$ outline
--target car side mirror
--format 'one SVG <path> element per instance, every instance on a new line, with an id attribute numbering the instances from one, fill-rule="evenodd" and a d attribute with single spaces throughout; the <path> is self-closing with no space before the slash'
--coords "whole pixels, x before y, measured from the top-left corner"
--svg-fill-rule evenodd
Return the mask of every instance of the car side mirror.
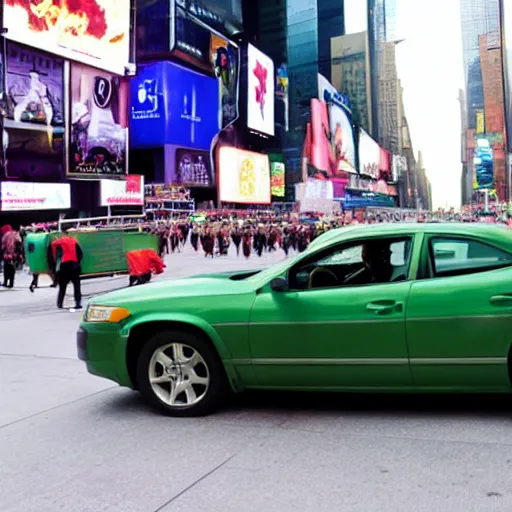
<path id="1" fill-rule="evenodd" d="M 274 278 L 271 282 L 271 289 L 276 292 L 282 293 L 288 291 L 288 280 L 283 277 L 276 277 L 278 278 Z"/>

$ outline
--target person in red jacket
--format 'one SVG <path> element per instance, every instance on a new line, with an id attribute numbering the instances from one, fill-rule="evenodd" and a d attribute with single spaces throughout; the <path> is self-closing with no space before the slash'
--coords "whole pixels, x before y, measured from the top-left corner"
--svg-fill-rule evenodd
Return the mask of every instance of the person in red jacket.
<path id="1" fill-rule="evenodd" d="M 54 240 L 51 244 L 51 253 L 54 263 L 59 287 L 57 303 L 58 308 L 62 310 L 67 287 L 70 282 L 73 283 L 75 304 L 76 309 L 81 309 L 81 285 L 80 281 L 81 269 L 81 263 L 83 256 L 82 250 L 76 239 L 66 235 Z"/>

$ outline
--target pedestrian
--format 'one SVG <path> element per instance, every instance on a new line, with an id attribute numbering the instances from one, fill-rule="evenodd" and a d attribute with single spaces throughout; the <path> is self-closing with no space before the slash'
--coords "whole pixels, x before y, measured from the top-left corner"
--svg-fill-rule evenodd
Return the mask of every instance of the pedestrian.
<path id="1" fill-rule="evenodd" d="M 22 260 L 22 244 L 20 236 L 18 232 L 14 231 L 10 225 L 4 225 L 0 231 L 2 235 L 1 242 L 1 247 L 4 265 L 3 271 L 4 279 L 3 286 L 12 289 L 14 286 L 16 267 Z"/>
<path id="2" fill-rule="evenodd" d="M 59 287 L 57 303 L 58 308 L 62 310 L 67 287 L 70 282 L 73 283 L 75 304 L 75 309 L 81 309 L 81 284 L 80 280 L 81 270 L 81 263 L 83 256 L 82 250 L 76 239 L 66 235 L 54 240 L 51 245 L 52 251 L 52 256 L 55 263 L 56 273 Z"/>

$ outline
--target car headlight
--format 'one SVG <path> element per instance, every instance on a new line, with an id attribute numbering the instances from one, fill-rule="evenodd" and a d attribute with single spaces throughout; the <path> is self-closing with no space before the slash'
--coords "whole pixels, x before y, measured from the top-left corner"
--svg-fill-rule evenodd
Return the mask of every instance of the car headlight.
<path id="1" fill-rule="evenodd" d="M 118 323 L 130 316 L 130 312 L 125 308 L 119 307 L 101 306 L 89 305 L 85 313 L 84 318 L 85 322 L 94 323 Z"/>

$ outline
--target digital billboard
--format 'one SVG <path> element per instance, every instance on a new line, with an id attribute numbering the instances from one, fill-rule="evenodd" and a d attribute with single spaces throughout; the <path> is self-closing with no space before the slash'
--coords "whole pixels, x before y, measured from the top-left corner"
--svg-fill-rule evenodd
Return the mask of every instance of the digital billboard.
<path id="1" fill-rule="evenodd" d="M 221 147 L 219 151 L 219 159 L 218 163 L 219 171 L 219 193 L 221 202 L 248 204 L 271 204 L 270 168 L 269 157 L 265 154 L 256 153 L 229 147 Z"/>
<path id="2" fill-rule="evenodd" d="M 73 175 L 85 176 L 106 175 L 124 175 L 127 171 L 128 122 L 127 110 L 128 98 L 128 84 L 124 78 L 77 63 L 72 63 L 70 84 L 71 94 L 71 121 L 69 173 Z"/>
<path id="3" fill-rule="evenodd" d="M 5 173 L 8 178 L 27 179 L 41 178 L 58 180 L 64 178 L 64 153 L 65 127 L 63 83 L 64 65 L 63 59 L 45 54 L 10 42 L 7 46 L 7 57 L 5 106 L 6 114 L 4 125 Z"/>
<path id="4" fill-rule="evenodd" d="M 180 148 L 176 150 L 176 161 L 175 166 L 176 178 L 175 183 L 190 187 L 209 187 L 214 186 L 215 182 L 212 175 L 210 164 L 210 156 L 208 152 Z"/>
<path id="5" fill-rule="evenodd" d="M 137 76 L 132 79 L 130 85 L 130 137 L 131 147 L 135 149 L 160 147 L 168 144 L 190 149 L 209 151 L 213 138 L 220 130 L 219 107 L 219 84 L 217 79 L 196 72 L 171 62 L 167 61 L 140 66 Z"/>
<path id="6" fill-rule="evenodd" d="M 271 195 L 277 197 L 285 197 L 285 164 L 282 162 L 271 162 Z"/>
<path id="7" fill-rule="evenodd" d="M 247 53 L 248 64 L 247 69 L 248 76 L 247 77 L 248 88 L 247 123 L 248 128 L 267 135 L 274 136 L 275 132 L 274 117 L 275 80 L 274 71 L 274 64 L 271 58 L 267 56 L 249 43 Z"/>
<path id="8" fill-rule="evenodd" d="M 475 171 L 475 189 L 482 190 L 486 189 L 490 190 L 494 188 L 494 166 L 493 151 L 488 140 L 484 139 L 477 139 L 477 146 L 474 151 L 473 163 Z"/>
<path id="9" fill-rule="evenodd" d="M 239 74 L 239 51 L 234 45 L 225 38 L 212 34 L 210 41 L 210 56 L 214 71 L 219 83 L 219 116 L 221 128 L 224 128 L 233 122 L 238 118 Z"/>
<path id="10" fill-rule="evenodd" d="M 117 180 L 105 179 L 100 181 L 100 205 L 104 207 L 113 206 L 144 206 L 144 176 L 138 175 L 127 175 L 125 180 Z"/>
<path id="11" fill-rule="evenodd" d="M 71 208 L 70 191 L 70 185 L 66 183 L 43 183 L 11 182 L 6 181 L 0 183 L 0 211 L 10 211 L 53 210 L 65 210 Z"/>
<path id="12" fill-rule="evenodd" d="M 334 153 L 334 175 L 336 176 L 343 172 L 350 173 L 356 173 L 356 163 L 355 144 L 353 127 L 345 109 L 332 103 L 329 107 L 329 119 L 330 125 L 331 143 Z"/>
<path id="13" fill-rule="evenodd" d="M 118 74 L 124 75 L 130 59 L 130 30 L 131 4 L 130 0 L 46 0 L 42 1 L 16 0 L 4 0 L 3 25 L 9 29 L 5 35 L 8 39 L 37 48 L 41 50 Z"/>
<path id="14" fill-rule="evenodd" d="M 379 177 L 381 154 L 380 147 L 377 142 L 373 140 L 365 130 L 361 129 L 359 136 L 359 170 L 360 174 L 368 176 L 374 179 L 378 179 Z"/>

